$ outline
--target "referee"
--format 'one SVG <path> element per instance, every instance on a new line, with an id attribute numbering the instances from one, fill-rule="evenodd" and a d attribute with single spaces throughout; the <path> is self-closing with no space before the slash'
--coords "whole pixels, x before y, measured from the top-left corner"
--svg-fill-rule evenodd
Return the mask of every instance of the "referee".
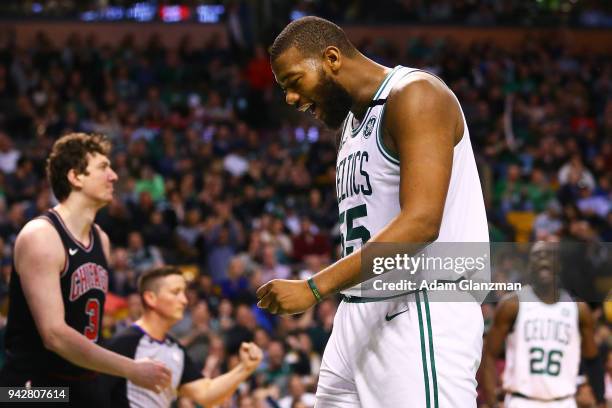
<path id="1" fill-rule="evenodd" d="M 179 269 L 170 265 L 145 272 L 139 279 L 138 289 L 143 302 L 144 312 L 142 318 L 112 338 L 107 347 L 120 354 L 133 358 L 150 358 L 164 363 L 172 372 L 171 386 L 156 393 L 139 386 L 126 379 L 117 377 L 107 377 L 103 379 L 112 408 L 131 407 L 168 408 L 177 397 L 186 397 L 203 406 L 215 405 L 221 402 L 232 394 L 242 382 L 248 378 L 262 360 L 262 351 L 254 343 L 242 343 L 239 352 L 240 363 L 229 372 L 213 379 L 203 378 L 200 371 L 190 359 L 181 345 L 167 333 L 175 323 L 182 319 L 187 300 L 185 295 L 186 283 Z"/>

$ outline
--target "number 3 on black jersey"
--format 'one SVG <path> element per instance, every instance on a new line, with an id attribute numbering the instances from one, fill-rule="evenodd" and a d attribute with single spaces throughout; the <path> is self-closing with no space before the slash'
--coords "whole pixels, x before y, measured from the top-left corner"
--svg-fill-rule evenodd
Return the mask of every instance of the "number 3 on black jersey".
<path id="1" fill-rule="evenodd" d="M 97 341 L 99 332 L 100 321 L 100 304 L 97 298 L 91 298 L 86 302 L 85 312 L 89 317 L 89 323 L 87 327 L 85 327 L 84 334 L 88 339 L 93 341 Z"/>

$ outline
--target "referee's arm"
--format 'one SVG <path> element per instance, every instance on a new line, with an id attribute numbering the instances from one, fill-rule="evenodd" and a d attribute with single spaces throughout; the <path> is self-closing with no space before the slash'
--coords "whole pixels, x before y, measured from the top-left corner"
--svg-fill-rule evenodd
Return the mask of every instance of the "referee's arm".
<path id="1" fill-rule="evenodd" d="M 184 383 L 179 388 L 179 396 L 188 398 L 203 406 L 209 406 L 219 404 L 234 393 L 238 386 L 250 376 L 257 367 L 261 361 L 263 356 L 262 351 L 253 343 L 242 343 L 240 350 L 240 363 L 229 372 L 213 379 L 202 378 L 194 381 Z"/>

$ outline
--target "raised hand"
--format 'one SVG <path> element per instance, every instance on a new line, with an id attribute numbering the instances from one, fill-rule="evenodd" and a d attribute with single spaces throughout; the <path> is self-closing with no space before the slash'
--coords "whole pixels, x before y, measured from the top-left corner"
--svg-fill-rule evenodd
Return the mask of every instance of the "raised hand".
<path id="1" fill-rule="evenodd" d="M 247 371 L 252 372 L 258 367 L 261 362 L 263 358 L 263 354 L 261 349 L 255 344 L 251 342 L 243 342 L 240 347 L 239 354 L 240 361 Z"/>

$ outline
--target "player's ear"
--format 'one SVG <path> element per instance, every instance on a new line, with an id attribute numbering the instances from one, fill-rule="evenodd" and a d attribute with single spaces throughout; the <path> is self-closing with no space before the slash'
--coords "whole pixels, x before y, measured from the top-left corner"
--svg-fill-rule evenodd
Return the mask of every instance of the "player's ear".
<path id="1" fill-rule="evenodd" d="M 70 169 L 67 174 L 68 181 L 69 181 L 71 185 L 77 188 L 82 188 L 83 184 L 81 178 L 84 174 L 78 174 L 75 169 Z"/>
<path id="2" fill-rule="evenodd" d="M 342 55 L 340 51 L 337 47 L 333 46 L 329 46 L 325 48 L 323 55 L 324 60 L 324 64 L 334 73 L 338 72 L 342 64 Z"/>

